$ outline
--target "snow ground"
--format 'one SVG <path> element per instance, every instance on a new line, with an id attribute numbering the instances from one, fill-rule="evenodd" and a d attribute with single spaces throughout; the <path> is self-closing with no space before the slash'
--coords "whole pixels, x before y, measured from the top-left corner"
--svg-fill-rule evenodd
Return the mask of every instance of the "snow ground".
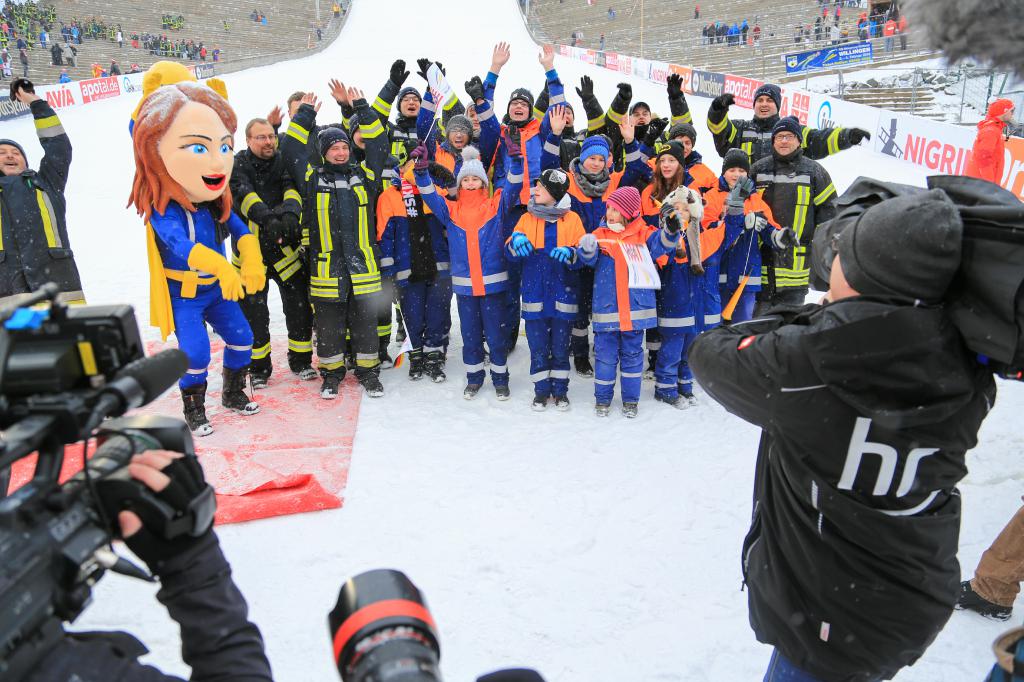
<path id="1" fill-rule="evenodd" d="M 442 632 L 442 666 L 448 680 L 467 680 L 496 666 L 534 665 L 551 681 L 760 680 L 771 651 L 755 641 L 747 623 L 746 596 L 740 589 L 740 545 L 748 524 L 757 430 L 707 400 L 682 414 L 652 401 L 652 385 L 645 384 L 639 419 L 598 421 L 591 413 L 592 383 L 572 377 L 572 412 L 536 414 L 529 410 L 528 356 L 525 339 L 511 359 L 513 401 L 499 404 L 488 386 L 475 404 L 463 402 L 458 341 L 454 341 L 448 384 L 410 383 L 401 369 L 382 373 L 388 396 L 364 401 L 344 508 L 339 510 L 224 527 L 219 532 L 255 621 L 263 630 L 277 681 L 335 680 L 325 620 L 345 577 L 376 567 L 400 567 L 424 590 Z M 455 84 L 486 71 L 494 42 L 510 40 L 514 53 L 499 82 L 499 103 L 519 84 L 538 89 L 544 76 L 513 0 L 490 1 L 485 24 L 457 0 L 394 0 L 387 10 L 417 29 L 412 47 L 385 47 L 377 2 L 357 1 L 342 36 L 321 55 L 230 75 L 226 79 L 241 123 L 263 114 L 297 88 L 312 88 L 328 102 L 327 79 L 336 76 L 375 96 L 395 56 L 413 62 L 424 55 L 445 63 Z M 125 205 L 134 171 L 126 123 L 136 101 L 122 98 L 60 113 L 77 154 L 68 191 L 71 233 L 91 303 L 132 302 L 146 320 L 148 290 L 141 223 Z M 1002 382 L 1000 399 L 982 431 L 981 444 L 969 455 L 970 474 L 962 485 L 964 508 L 961 560 L 967 573 L 1020 503 L 1024 435 L 1017 422 L 1024 406 L 1024 386 Z M 132 630 L 153 649 L 148 660 L 168 671 L 188 675 L 179 657 L 178 631 L 155 600 L 153 587 L 111 575 L 98 586 L 95 602 L 76 627 Z M 1004 626 L 958 612 L 921 662 L 897 676 L 898 682 L 980 680 L 991 663 L 989 645 Z M 841 191 L 863 172 L 902 182 L 923 183 L 922 169 L 863 150 L 851 150 L 824 162 Z M 570 89 L 584 72 L 593 76 L 601 102 L 610 102 L 619 75 L 559 58 L 557 68 Z M 691 97 L 701 151 L 713 166 L 717 158 L 704 123 L 708 100 Z M 26 141 L 33 164 L 41 158 L 30 120 L 4 124 L 4 135 Z M 665 108 L 663 87 L 634 82 L 635 95 Z"/>

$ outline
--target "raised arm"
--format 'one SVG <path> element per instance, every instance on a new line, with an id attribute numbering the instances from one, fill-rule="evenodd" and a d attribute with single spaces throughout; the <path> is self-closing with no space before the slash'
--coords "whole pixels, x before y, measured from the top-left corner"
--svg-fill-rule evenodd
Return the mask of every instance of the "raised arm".
<path id="1" fill-rule="evenodd" d="M 44 151 L 44 155 L 39 167 L 39 173 L 56 191 L 63 192 L 67 184 L 72 156 L 72 146 L 61 122 L 46 100 L 26 91 L 24 88 L 20 88 L 17 95 L 19 100 L 30 108 L 39 140 Z"/>
<path id="2" fill-rule="evenodd" d="M 728 117 L 728 109 L 736 101 L 732 94 L 727 93 L 715 98 L 708 109 L 707 121 L 708 129 L 712 133 L 716 150 L 723 159 L 727 151 L 732 148 L 739 146 L 736 142 L 738 132 L 735 126 Z"/>
<path id="3" fill-rule="evenodd" d="M 804 127 L 802 136 L 805 156 L 812 159 L 820 159 L 857 145 L 864 139 L 870 139 L 871 135 L 866 131 L 856 128 L 831 128 L 813 129 Z"/>

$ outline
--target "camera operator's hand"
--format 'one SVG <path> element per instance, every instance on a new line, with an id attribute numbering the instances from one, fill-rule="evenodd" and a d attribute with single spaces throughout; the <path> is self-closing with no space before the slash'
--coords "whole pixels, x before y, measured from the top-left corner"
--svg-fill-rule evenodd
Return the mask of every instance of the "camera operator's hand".
<path id="1" fill-rule="evenodd" d="M 201 466 L 195 457 L 187 457 L 177 452 L 152 450 L 133 457 L 128 469 L 130 475 L 157 493 L 157 498 L 170 506 L 177 514 L 186 515 L 194 513 L 193 504 L 209 487 L 204 478 Z M 159 572 L 159 567 L 163 562 L 184 552 L 200 542 L 209 533 L 212 526 L 212 513 L 206 528 L 197 529 L 198 534 L 186 534 L 169 541 L 150 531 L 137 514 L 131 511 L 123 511 L 118 514 L 121 536 L 130 549 L 155 572 Z"/>

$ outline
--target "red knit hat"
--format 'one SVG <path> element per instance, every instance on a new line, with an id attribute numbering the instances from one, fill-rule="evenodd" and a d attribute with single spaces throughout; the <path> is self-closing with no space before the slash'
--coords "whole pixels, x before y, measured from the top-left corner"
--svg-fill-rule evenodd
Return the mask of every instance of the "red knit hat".
<path id="1" fill-rule="evenodd" d="M 631 221 L 635 219 L 640 215 L 641 209 L 641 196 L 639 192 L 635 187 L 628 186 L 616 189 L 608 198 L 606 203 L 614 208 L 625 217 L 627 221 Z"/>
<path id="2" fill-rule="evenodd" d="M 1014 105 L 1012 101 L 1008 99 L 998 99 L 990 104 L 987 113 L 989 118 L 995 118 L 1001 116 L 1011 109 L 1014 109 Z"/>

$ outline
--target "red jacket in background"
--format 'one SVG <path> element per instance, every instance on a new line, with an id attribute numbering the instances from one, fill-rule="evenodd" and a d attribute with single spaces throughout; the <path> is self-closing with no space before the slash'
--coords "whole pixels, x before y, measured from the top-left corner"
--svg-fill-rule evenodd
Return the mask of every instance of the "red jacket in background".
<path id="1" fill-rule="evenodd" d="M 978 133 L 973 146 L 972 155 L 965 172 L 967 176 L 979 178 L 1001 185 L 1005 162 L 1006 124 L 998 118 L 1014 107 L 1013 103 L 1006 99 L 998 99 L 989 106 L 987 117 L 978 124 Z"/>

